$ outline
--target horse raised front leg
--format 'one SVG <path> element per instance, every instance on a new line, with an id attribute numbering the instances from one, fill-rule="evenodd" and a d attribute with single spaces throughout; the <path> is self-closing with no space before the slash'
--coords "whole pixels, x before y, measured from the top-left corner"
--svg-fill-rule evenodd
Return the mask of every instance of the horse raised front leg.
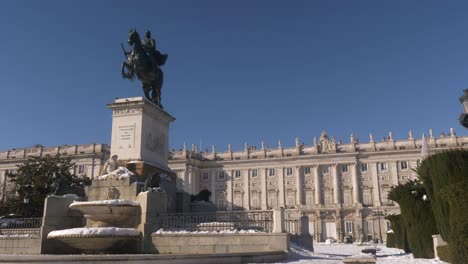
<path id="1" fill-rule="evenodd" d="M 133 69 L 127 62 L 123 62 L 122 64 L 121 73 L 123 78 L 130 79 L 132 80 L 134 78 L 134 74 L 132 69 Z M 125 70 L 126 68 L 127 72 Z"/>

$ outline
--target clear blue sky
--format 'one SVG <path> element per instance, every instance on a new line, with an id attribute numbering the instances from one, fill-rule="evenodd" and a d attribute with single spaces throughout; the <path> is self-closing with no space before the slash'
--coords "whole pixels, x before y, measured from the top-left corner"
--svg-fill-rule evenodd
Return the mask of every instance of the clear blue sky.
<path id="1" fill-rule="evenodd" d="M 242 149 L 244 142 L 258 146 L 262 139 L 271 147 L 276 147 L 279 139 L 286 146 L 293 146 L 296 135 L 308 146 L 323 129 L 347 143 L 351 132 L 361 141 L 367 141 L 370 132 L 378 139 L 392 131 L 395 138 L 407 138 L 410 128 L 418 138 L 432 128 L 437 136 L 453 127 L 459 135 L 467 135 L 466 130 L 457 123 L 462 108 L 457 99 L 468 84 L 468 1 L 215 1 L 204 1 L 1 1 L 0 6 L 0 97 L 0 150 L 39 144 L 48 145 L 96 143 L 111 143 L 111 111 L 104 106 L 115 98 L 142 96 L 140 83 L 121 79 L 119 66 L 124 59 L 119 43 L 126 43 L 128 30 L 134 26 L 142 34 L 146 28 L 151 30 L 161 52 L 170 54 L 164 69 L 163 103 L 167 111 L 177 118 L 171 127 L 171 148 L 181 148 L 183 143 L 200 145 L 204 149 L 216 144 L 218 150 L 225 150 L 230 142 L 234 149 Z"/>

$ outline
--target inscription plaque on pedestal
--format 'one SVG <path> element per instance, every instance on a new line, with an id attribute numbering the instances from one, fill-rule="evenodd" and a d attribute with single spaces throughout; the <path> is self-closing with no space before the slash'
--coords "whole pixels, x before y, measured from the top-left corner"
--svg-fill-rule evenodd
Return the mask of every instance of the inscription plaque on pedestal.
<path id="1" fill-rule="evenodd" d="M 164 169 L 168 169 L 169 144 L 169 123 L 176 120 L 158 106 L 142 97 L 128 98 L 116 99 L 114 103 L 108 105 L 109 108 L 113 110 L 112 133 L 112 142 L 111 155 L 118 155 L 119 160 L 136 161 L 143 161 L 154 165 Z"/>

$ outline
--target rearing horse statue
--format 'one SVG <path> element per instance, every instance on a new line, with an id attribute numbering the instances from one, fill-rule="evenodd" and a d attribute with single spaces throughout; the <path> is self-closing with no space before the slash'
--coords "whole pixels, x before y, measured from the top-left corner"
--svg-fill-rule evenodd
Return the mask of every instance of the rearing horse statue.
<path id="1" fill-rule="evenodd" d="M 161 91 L 164 75 L 160 68 L 165 62 L 167 58 L 167 54 L 162 54 L 153 47 L 153 51 L 148 51 L 144 46 L 136 29 L 132 29 L 129 33 L 128 43 L 131 47 L 131 51 L 128 52 L 122 47 L 127 60 L 122 63 L 121 73 L 123 78 L 133 80 L 136 76 L 141 82 L 145 97 L 157 105 L 162 108 L 161 101 Z"/>

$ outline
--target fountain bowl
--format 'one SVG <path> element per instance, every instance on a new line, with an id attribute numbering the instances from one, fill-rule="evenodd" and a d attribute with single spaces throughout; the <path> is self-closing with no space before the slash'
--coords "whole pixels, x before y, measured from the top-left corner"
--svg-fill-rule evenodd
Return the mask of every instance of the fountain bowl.
<path id="1" fill-rule="evenodd" d="M 99 227 L 95 228 L 76 228 L 53 231 L 48 234 L 47 239 L 56 239 L 65 243 L 74 248 L 79 249 L 85 252 L 102 252 L 112 247 L 117 244 L 132 241 L 136 242 L 141 240 L 142 235 L 138 230 L 131 228 L 100 227 Z"/>
<path id="2" fill-rule="evenodd" d="M 101 201 L 79 202 L 74 202 L 69 206 L 71 209 L 75 209 L 81 211 L 87 219 L 91 220 L 95 222 L 93 226 L 98 227 L 110 227 L 114 226 L 123 227 L 134 227 L 134 221 L 140 214 L 140 205 L 136 202 L 125 200 L 103 200 Z"/>

